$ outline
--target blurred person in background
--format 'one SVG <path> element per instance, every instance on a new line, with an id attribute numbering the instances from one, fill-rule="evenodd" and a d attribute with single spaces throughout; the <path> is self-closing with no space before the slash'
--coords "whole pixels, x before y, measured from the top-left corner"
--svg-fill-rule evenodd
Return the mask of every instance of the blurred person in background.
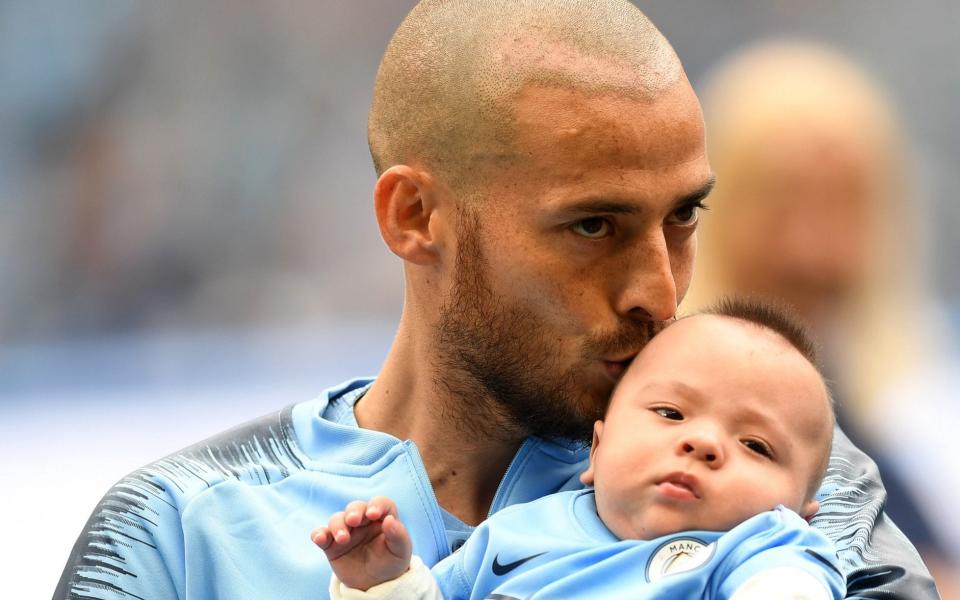
<path id="1" fill-rule="evenodd" d="M 887 512 L 924 554 L 945 597 L 955 597 L 959 531 L 952 515 L 960 495 L 960 477 L 948 462 L 960 452 L 951 427 L 958 423 L 956 404 L 948 400 L 960 383 L 946 376 L 952 350 L 948 324 L 930 291 L 922 251 L 925 241 L 919 229 L 922 204 L 911 195 L 906 166 L 909 162 L 893 111 L 881 91 L 860 68 L 838 53 L 811 42 L 769 41 L 750 47 L 716 69 L 704 94 L 709 153 L 719 181 L 701 226 L 699 263 L 683 310 L 692 310 L 725 293 L 743 293 L 774 297 L 792 304 L 815 329 L 822 346 L 825 369 L 839 403 L 841 427 L 878 462 L 888 493 Z"/>

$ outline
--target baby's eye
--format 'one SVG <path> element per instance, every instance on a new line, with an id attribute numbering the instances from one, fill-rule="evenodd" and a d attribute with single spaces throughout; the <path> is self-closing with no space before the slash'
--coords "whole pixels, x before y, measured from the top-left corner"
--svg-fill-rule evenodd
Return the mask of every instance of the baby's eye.
<path id="1" fill-rule="evenodd" d="M 677 410 L 672 408 L 664 407 L 653 408 L 654 412 L 667 419 L 679 421 L 683 420 L 683 415 Z"/>
<path id="2" fill-rule="evenodd" d="M 743 445 L 753 452 L 765 457 L 772 458 L 772 452 L 768 445 L 758 440 L 744 440 Z"/>
<path id="3" fill-rule="evenodd" d="M 590 217 L 576 222 L 571 226 L 571 230 L 578 235 L 591 239 L 601 239 L 610 235 L 612 231 L 612 224 L 608 219 L 600 217 Z"/>

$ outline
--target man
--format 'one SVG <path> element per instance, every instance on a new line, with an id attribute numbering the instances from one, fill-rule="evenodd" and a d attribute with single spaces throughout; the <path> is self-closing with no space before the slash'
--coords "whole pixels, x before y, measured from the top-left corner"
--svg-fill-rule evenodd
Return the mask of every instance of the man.
<path id="1" fill-rule="evenodd" d="M 405 303 L 395 342 L 376 381 L 352 382 L 145 467 L 118 483 L 98 506 L 73 550 L 55 596 L 59 598 L 304 598 L 322 595 L 329 566 L 307 535 L 352 498 L 391 495 L 410 530 L 415 551 L 430 565 L 451 552 L 483 518 L 505 506 L 574 486 L 586 463 L 585 448 L 571 439 L 586 438 L 624 367 L 665 321 L 671 320 L 692 276 L 698 211 L 712 184 L 699 104 L 670 45 L 645 17 L 626 0 L 424 0 L 409 14 L 391 41 L 378 74 L 369 124 L 370 147 L 379 176 L 374 195 L 377 219 L 386 245 L 405 261 Z M 916 554 L 879 512 L 883 490 L 864 456 L 842 447 L 851 481 L 845 501 L 867 498 L 855 536 L 840 543 L 857 546 L 851 590 L 887 589 L 911 598 L 936 598 L 935 590 Z"/>

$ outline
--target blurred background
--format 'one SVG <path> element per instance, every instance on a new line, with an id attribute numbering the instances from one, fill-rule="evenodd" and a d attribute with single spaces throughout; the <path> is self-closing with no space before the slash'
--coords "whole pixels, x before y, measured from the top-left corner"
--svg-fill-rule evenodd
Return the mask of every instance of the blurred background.
<path id="1" fill-rule="evenodd" d="M 0 3 L 0 446 L 7 542 L 0 551 L 9 598 L 42 598 L 51 593 L 74 540 L 101 494 L 126 472 L 215 432 L 293 402 L 309 398 L 342 379 L 376 372 L 391 340 L 402 297 L 401 266 L 379 239 L 372 212 L 373 171 L 366 146 L 366 116 L 379 57 L 413 0 L 284 0 L 268 3 L 207 0 L 155 3 L 108 0 L 6 0 Z M 840 237 L 869 238 L 838 273 L 858 273 L 852 265 L 898 265 L 894 275 L 870 266 L 860 270 L 892 285 L 847 287 L 898 302 L 853 304 L 823 319 L 826 337 L 854 314 L 871 314 L 893 331 L 887 336 L 865 337 L 875 326 L 851 330 L 856 350 L 826 343 L 848 411 L 845 417 L 898 483 L 898 516 L 943 580 L 944 598 L 960 556 L 960 527 L 947 511 L 960 501 L 957 389 L 956 335 L 960 302 L 959 204 L 952 200 L 960 181 L 960 4 L 946 0 L 896 1 L 674 0 L 638 3 L 674 44 L 697 91 L 724 106 L 717 87 L 730 63 L 758 42 L 783 37 L 821 44 L 850 65 L 882 106 L 885 138 L 862 147 L 893 146 L 873 171 L 892 174 L 882 210 L 862 199 L 838 227 L 817 229 L 799 244 L 833 257 L 847 250 L 825 243 Z M 744 197 L 800 196 L 731 177 L 745 188 L 719 187 L 714 213 Z M 708 132 L 720 131 L 735 118 L 707 105 Z M 883 213 L 885 227 L 855 234 L 871 212 Z M 814 174 L 838 145 L 820 141 L 822 154 L 808 160 Z M 888 363 L 863 366 L 855 361 L 868 347 Z M 824 286 L 837 301 L 847 288 L 838 284 Z M 796 211 L 779 212 L 779 218 L 804 223 Z M 784 147 L 768 138 L 760 148 Z"/>

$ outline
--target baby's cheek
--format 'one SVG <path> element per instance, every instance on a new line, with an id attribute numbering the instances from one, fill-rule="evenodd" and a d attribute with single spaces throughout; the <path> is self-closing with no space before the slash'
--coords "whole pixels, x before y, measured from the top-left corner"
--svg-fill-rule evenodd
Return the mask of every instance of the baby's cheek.
<path id="1" fill-rule="evenodd" d="M 783 505 L 793 510 L 798 511 L 802 502 L 802 493 L 789 478 L 781 476 L 770 478 L 765 486 L 760 486 L 757 500 L 754 504 L 754 514 L 775 509 L 778 505 Z"/>

